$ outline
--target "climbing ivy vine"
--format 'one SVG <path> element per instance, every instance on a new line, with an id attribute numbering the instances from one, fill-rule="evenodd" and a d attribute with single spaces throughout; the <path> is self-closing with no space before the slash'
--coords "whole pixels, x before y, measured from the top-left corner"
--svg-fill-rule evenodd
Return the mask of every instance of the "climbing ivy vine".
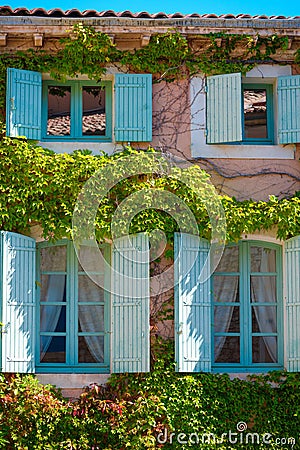
<path id="1" fill-rule="evenodd" d="M 87 74 L 91 79 L 101 80 L 108 65 L 117 64 L 129 71 L 153 73 L 154 82 L 175 80 L 200 72 L 207 75 L 240 71 L 244 73 L 259 62 L 271 60 L 273 54 L 287 47 L 287 38 L 274 35 L 270 37 L 235 35 L 221 33 L 205 36 L 207 44 L 204 49 L 194 49 L 185 37 L 173 30 L 163 34 L 153 35 L 146 47 L 132 51 L 118 50 L 107 35 L 96 30 L 76 23 L 69 36 L 61 40 L 61 49 L 54 55 L 41 50 L 31 50 L 0 56 L 0 107 L 4 111 L 5 78 L 7 66 L 50 73 L 56 80 L 63 80 L 68 76 L 75 77 L 79 73 Z M 9 139 L 3 134 L 0 145 L 0 221 L 2 229 L 24 232 L 32 225 L 37 223 L 41 225 L 45 237 L 56 239 L 70 235 L 72 215 L 77 197 L 84 183 L 93 173 L 106 164 L 113 165 L 122 155 L 138 151 L 130 148 L 112 156 L 94 156 L 84 151 L 76 151 L 71 155 L 55 153 L 44 149 L 25 139 Z M 300 211 L 300 197 L 297 193 L 293 198 L 280 200 L 272 196 L 268 202 L 257 202 L 250 200 L 241 202 L 225 196 L 221 197 L 227 220 L 227 237 L 228 241 L 237 240 L 243 232 L 250 233 L 262 229 L 277 227 L 278 237 L 283 239 L 300 233 L 299 215 Z M 117 206 L 128 194 L 144 187 L 170 190 L 183 199 L 195 215 L 201 236 L 210 237 L 210 222 L 204 205 L 200 205 L 187 187 L 162 175 L 155 176 L 132 177 L 119 183 L 100 205 L 95 225 L 98 239 L 110 238 L 110 223 Z M 163 229 L 170 241 L 177 226 L 173 219 L 163 212 L 149 209 L 134 217 L 131 227 L 132 232 Z M 197 165 L 188 170 L 194 171 L 193 176 L 208 177 Z M 295 58 L 299 63 L 299 52 Z"/>
<path id="2" fill-rule="evenodd" d="M 124 156 L 136 154 L 140 152 L 129 147 L 111 156 L 103 155 L 95 156 L 86 151 L 76 151 L 72 154 L 58 154 L 40 147 L 24 139 L 14 139 L 2 137 L 0 148 L 0 228 L 25 233 L 31 225 L 40 224 L 43 230 L 44 236 L 55 240 L 65 236 L 71 236 L 72 217 L 77 198 L 85 182 L 97 171 L 105 166 L 109 165 L 113 177 L 117 176 L 119 169 L 118 160 Z M 239 240 L 241 233 L 253 233 L 258 230 L 277 227 L 277 237 L 284 239 L 300 234 L 300 195 L 296 194 L 293 198 L 279 200 L 272 195 L 269 200 L 256 202 L 251 200 L 239 201 L 226 196 L 219 196 L 224 208 L 227 224 L 227 241 Z M 188 186 L 177 180 L 155 170 L 150 157 L 147 168 L 145 164 L 145 174 L 129 177 L 116 184 L 100 204 L 95 221 L 96 236 L 100 242 L 111 237 L 110 223 L 119 204 L 133 193 L 143 189 L 167 190 L 174 193 L 190 208 L 196 219 L 201 236 L 209 238 L 211 229 L 210 219 L 205 206 Z M 135 216 L 131 224 L 131 233 L 143 231 L 150 232 L 156 228 L 164 231 L 169 242 L 173 241 L 173 233 L 178 230 L 178 225 L 171 216 L 160 210 L 146 209 Z M 195 164 L 188 169 L 188 175 L 196 182 L 208 181 L 209 175 Z M 153 153 L 154 149 L 149 148 L 146 152 Z"/>
<path id="3" fill-rule="evenodd" d="M 4 109 L 6 67 L 12 67 L 38 71 L 51 74 L 54 79 L 63 80 L 68 76 L 75 77 L 80 73 L 88 75 L 90 79 L 99 81 L 105 73 L 108 65 L 117 64 L 133 72 L 152 73 L 154 82 L 165 81 L 172 81 L 192 75 L 200 72 L 207 75 L 235 72 L 245 73 L 258 62 L 267 61 L 272 61 L 271 57 L 279 50 L 284 50 L 288 43 L 287 37 L 280 37 L 276 35 L 267 37 L 240 35 L 232 35 L 224 33 L 211 34 L 198 37 L 208 39 L 208 45 L 204 48 L 194 49 L 189 43 L 188 39 L 180 33 L 172 30 L 162 34 L 152 35 L 148 46 L 132 51 L 117 49 L 107 34 L 97 31 L 92 27 L 76 23 L 67 37 L 61 39 L 61 47 L 55 55 L 42 50 L 30 49 L 26 51 L 18 51 L 15 55 L 5 54 L 0 56 L 0 108 Z"/>

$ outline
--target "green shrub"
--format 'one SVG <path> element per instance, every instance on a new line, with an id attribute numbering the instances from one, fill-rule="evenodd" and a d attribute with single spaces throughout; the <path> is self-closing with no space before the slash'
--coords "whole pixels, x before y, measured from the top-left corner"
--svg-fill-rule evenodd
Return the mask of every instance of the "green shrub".
<path id="1" fill-rule="evenodd" d="M 0 441 L 2 448 L 11 449 L 28 449 L 67 448 L 67 441 L 66 432 L 72 420 L 71 412 L 71 406 L 53 387 L 40 385 L 38 380 L 32 376 L 23 376 L 17 375 L 6 379 L 2 374 L 0 384 L 0 426 L 2 442 Z M 51 447 L 48 446 L 51 441 Z"/>
<path id="2" fill-rule="evenodd" d="M 299 449 L 300 375 L 278 372 L 252 377 L 248 380 L 232 379 L 224 374 L 180 374 L 175 372 L 171 357 L 157 360 L 151 373 L 143 374 L 126 374 L 112 375 L 106 387 L 94 385 L 87 386 L 78 400 L 71 402 L 64 398 L 58 390 L 51 386 L 42 386 L 33 375 L 0 377 L 0 448 L 7 449 L 33 450 L 37 449 L 120 450 L 128 449 L 137 450 L 162 448 L 183 450 L 188 448 L 207 449 Z M 245 428 L 238 431 L 237 426 Z"/>

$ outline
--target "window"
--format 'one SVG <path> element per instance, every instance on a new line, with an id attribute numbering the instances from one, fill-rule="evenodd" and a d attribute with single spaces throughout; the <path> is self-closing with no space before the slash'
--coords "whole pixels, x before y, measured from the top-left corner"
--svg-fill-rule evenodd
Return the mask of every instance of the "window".
<path id="1" fill-rule="evenodd" d="M 236 245 L 226 247 L 220 262 L 212 278 L 213 302 L 213 357 L 214 367 L 221 369 L 232 367 L 241 368 L 245 370 L 258 368 L 282 366 L 282 313 L 281 250 L 280 246 L 258 242 L 251 242 L 243 241 Z"/>
<path id="2" fill-rule="evenodd" d="M 281 245 L 260 241 L 241 241 L 237 244 L 227 246 L 215 272 L 210 274 L 210 245 L 207 240 L 184 233 L 176 233 L 174 242 L 175 290 L 175 355 L 178 372 L 259 372 L 280 369 L 284 366 L 288 371 L 297 372 L 300 368 L 300 331 L 299 327 L 300 299 L 299 277 L 300 257 L 300 236 L 289 239 L 284 246 L 285 255 L 283 268 L 282 249 Z M 283 298 L 282 279 L 285 275 L 286 293 Z"/>
<path id="3" fill-rule="evenodd" d="M 98 84 L 88 81 L 74 81 L 61 84 L 54 83 L 53 81 L 43 81 L 43 120 L 42 124 L 43 130 L 43 139 L 70 139 L 74 140 L 89 139 L 94 139 L 107 141 L 112 139 L 112 87 L 109 81 Z"/>
<path id="4" fill-rule="evenodd" d="M 274 120 L 273 111 L 273 88 L 272 84 L 265 84 L 261 85 L 257 84 L 244 84 L 243 82 L 242 86 L 243 122 L 243 142 L 256 144 L 257 142 L 271 144 L 274 142 L 274 128 L 273 124 Z"/>
<path id="5" fill-rule="evenodd" d="M 92 271 L 94 279 L 99 280 L 99 286 L 89 277 L 78 262 L 73 245 L 70 241 L 51 245 L 45 243 L 38 245 L 39 288 L 39 335 L 37 340 L 38 346 L 38 367 L 78 367 L 84 367 L 85 371 L 96 366 L 98 371 L 102 369 L 107 371 L 109 367 L 109 352 L 110 344 L 109 340 L 110 322 L 109 316 L 110 312 L 109 277 L 99 265 L 95 247 L 81 246 L 80 251 L 80 259 L 85 260 L 85 267 Z M 105 246 L 102 250 L 107 259 L 109 256 L 109 248 Z M 106 285 L 107 291 L 100 287 Z"/>
<path id="6" fill-rule="evenodd" d="M 25 136 L 29 139 L 52 141 L 84 141 L 149 142 L 152 138 L 152 76 L 148 74 L 115 74 L 112 81 L 102 81 L 98 83 L 87 80 L 71 80 L 64 83 L 42 79 L 42 73 L 10 68 L 7 70 L 6 117 L 7 135 L 12 137 Z"/>
<path id="7" fill-rule="evenodd" d="M 207 77 L 206 94 L 206 144 L 246 143 L 253 144 L 295 143 L 300 142 L 300 120 L 297 112 L 300 106 L 299 94 L 300 86 L 300 76 L 282 76 L 271 82 L 263 78 L 259 84 L 252 84 L 249 78 L 243 81 L 240 73 Z M 276 93 L 278 109 L 275 115 L 273 105 L 273 98 Z M 278 136 L 273 132 L 277 128 Z M 276 117 L 278 122 L 275 127 Z"/>
<path id="8" fill-rule="evenodd" d="M 0 358 L 2 372 L 18 373 L 47 372 L 54 373 L 146 372 L 150 370 L 149 297 L 149 241 L 146 235 L 142 233 L 129 237 L 131 245 L 128 245 L 128 237 L 119 238 L 117 247 L 105 245 L 102 249 L 105 261 L 111 261 L 104 271 L 103 266 L 98 267 L 99 255 L 98 248 L 91 245 L 84 245 L 79 248 L 80 262 L 78 262 L 72 241 L 63 240 L 53 244 L 46 242 L 39 243 L 36 250 L 35 239 L 15 233 L 0 231 L 0 261 L 2 269 L 0 280 L 0 320 L 3 326 L 0 336 Z M 96 284 L 85 274 L 89 271 Z"/>

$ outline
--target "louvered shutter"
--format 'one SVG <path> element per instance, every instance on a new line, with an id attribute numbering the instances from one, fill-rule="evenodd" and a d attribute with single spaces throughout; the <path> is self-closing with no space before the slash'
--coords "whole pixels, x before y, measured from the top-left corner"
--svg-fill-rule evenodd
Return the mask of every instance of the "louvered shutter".
<path id="1" fill-rule="evenodd" d="M 300 143 L 300 113 L 299 115 L 300 107 L 300 75 L 296 76 L 286 76 L 278 78 L 278 125 L 279 143 L 283 144 L 290 143 Z"/>
<path id="2" fill-rule="evenodd" d="M 25 373 L 32 373 L 35 369 L 34 353 L 35 341 L 35 312 L 36 308 L 35 293 L 35 241 L 28 237 L 14 233 L 8 232 L 1 232 L 0 238 L 1 258 L 1 301 L 2 307 L 1 322 L 3 323 L 1 348 L 2 348 L 2 372 Z"/>
<path id="3" fill-rule="evenodd" d="M 112 341 L 112 350 L 113 372 L 119 373 L 128 372 L 146 372 L 150 370 L 149 301 L 149 243 L 146 234 L 139 234 L 137 235 L 119 239 L 113 249 L 112 262 L 112 320 L 113 324 Z"/>
<path id="4" fill-rule="evenodd" d="M 119 142 L 146 142 L 151 141 L 152 137 L 152 76 L 149 74 L 115 74 L 115 140 Z"/>
<path id="5" fill-rule="evenodd" d="M 296 372 L 300 371 L 300 275 L 300 235 L 287 241 L 285 245 L 286 263 L 285 273 L 286 279 L 286 290 L 287 294 L 286 299 L 286 333 L 287 341 L 285 346 L 286 350 L 287 370 L 291 372 Z"/>
<path id="6" fill-rule="evenodd" d="M 177 368 L 179 372 L 211 372 L 211 295 L 209 271 L 210 264 L 208 260 L 210 244 L 207 241 L 196 236 L 185 234 L 175 234 L 175 344 L 175 349 Z"/>
<path id="7" fill-rule="evenodd" d="M 241 82 L 241 73 L 227 74 L 207 77 L 207 81 L 206 90 L 207 94 L 206 99 L 206 118 L 207 122 L 206 126 L 207 144 L 218 143 L 238 142 L 242 140 L 242 105 Z"/>
<path id="8" fill-rule="evenodd" d="M 6 123 L 7 135 L 11 137 L 25 136 L 29 139 L 33 139 L 37 140 L 41 139 L 41 113 L 42 79 L 41 74 L 38 72 L 8 68 L 7 73 L 6 110 Z"/>

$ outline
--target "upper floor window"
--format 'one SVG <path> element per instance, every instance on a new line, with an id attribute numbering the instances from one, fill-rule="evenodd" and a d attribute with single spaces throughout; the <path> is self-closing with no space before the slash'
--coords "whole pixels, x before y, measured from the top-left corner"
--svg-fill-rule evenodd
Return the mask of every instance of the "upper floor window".
<path id="1" fill-rule="evenodd" d="M 110 80 L 99 84 L 89 81 L 74 81 L 61 84 L 54 83 L 53 81 L 43 81 L 43 110 L 42 133 L 43 139 L 92 139 L 111 140 L 112 136 L 112 88 Z"/>
<path id="2" fill-rule="evenodd" d="M 298 112 L 300 107 L 300 76 L 282 76 L 271 82 L 263 78 L 259 84 L 252 84 L 250 78 L 243 80 L 240 73 L 234 73 L 207 77 L 206 94 L 206 140 L 207 144 L 243 143 L 250 144 L 272 144 L 276 143 L 283 144 L 300 142 L 300 120 Z M 277 87 L 276 103 L 279 109 L 275 112 L 273 106 L 273 98 Z M 274 130 L 277 130 L 276 136 Z"/>
<path id="3" fill-rule="evenodd" d="M 102 81 L 98 83 L 88 80 L 72 80 L 62 83 L 42 79 L 42 74 L 38 72 L 9 68 L 7 72 L 6 121 L 7 135 L 13 137 L 24 136 L 30 139 L 49 141 L 55 140 L 64 141 L 84 141 L 149 142 L 152 138 L 152 76 L 148 74 L 115 74 L 112 81 Z"/>
<path id="4" fill-rule="evenodd" d="M 273 88 L 272 84 L 262 84 L 264 85 L 243 83 L 242 86 L 243 121 L 243 142 L 255 144 L 258 141 L 262 143 L 271 144 L 274 142 L 274 129 L 273 122 L 274 124 L 273 105 Z"/>

